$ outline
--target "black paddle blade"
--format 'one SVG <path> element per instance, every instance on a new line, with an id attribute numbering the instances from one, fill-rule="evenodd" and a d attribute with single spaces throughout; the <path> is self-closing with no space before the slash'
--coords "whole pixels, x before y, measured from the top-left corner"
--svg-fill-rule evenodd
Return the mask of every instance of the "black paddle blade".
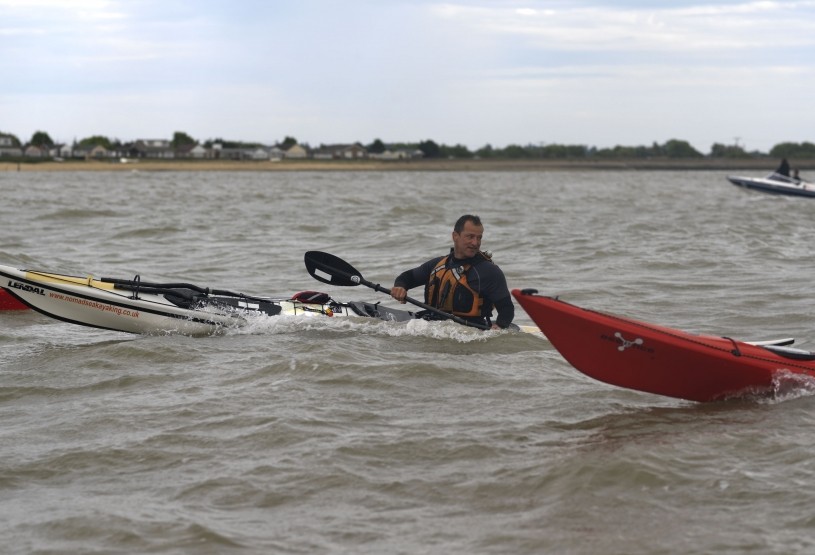
<path id="1" fill-rule="evenodd" d="M 304 256 L 305 263 L 308 273 L 318 281 L 332 285 L 341 286 L 354 286 L 359 285 L 362 278 L 361 274 L 349 264 L 343 260 L 329 253 L 318 251 L 307 251 Z"/>

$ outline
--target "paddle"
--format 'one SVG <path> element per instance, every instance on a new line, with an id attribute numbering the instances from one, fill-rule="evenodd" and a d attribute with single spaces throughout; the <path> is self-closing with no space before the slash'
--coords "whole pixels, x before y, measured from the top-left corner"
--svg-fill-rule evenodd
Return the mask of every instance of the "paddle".
<path id="1" fill-rule="evenodd" d="M 341 286 L 351 286 L 364 285 L 377 291 L 390 295 L 391 290 L 380 285 L 371 282 L 363 278 L 360 272 L 343 260 L 331 254 L 318 251 L 307 251 L 304 257 L 306 267 L 309 274 L 318 281 L 332 285 Z M 462 318 L 445 312 L 409 297 L 405 297 L 407 302 L 462 325 L 485 330 L 492 329 L 488 326 L 468 321 Z"/>
<path id="2" fill-rule="evenodd" d="M 241 293 L 237 293 L 226 290 L 214 289 L 207 288 L 188 283 L 161 283 L 145 282 L 141 281 L 140 277 L 136 275 L 136 279 L 131 280 L 101 277 L 99 281 L 106 283 L 112 283 L 114 287 L 130 291 L 160 294 L 180 289 L 188 289 L 203 294 L 207 296 L 212 295 L 230 297 L 255 301 L 269 301 L 265 298 L 252 296 Z"/>

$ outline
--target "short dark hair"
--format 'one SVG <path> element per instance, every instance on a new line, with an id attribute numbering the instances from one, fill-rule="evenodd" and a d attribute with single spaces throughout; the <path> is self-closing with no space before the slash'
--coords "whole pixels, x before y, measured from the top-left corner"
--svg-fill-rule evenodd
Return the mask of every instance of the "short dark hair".
<path id="1" fill-rule="evenodd" d="M 463 230 L 464 225 L 469 221 L 478 226 L 483 226 L 479 216 L 469 214 L 465 214 L 459 218 L 456 222 L 454 226 L 454 232 L 459 233 Z"/>

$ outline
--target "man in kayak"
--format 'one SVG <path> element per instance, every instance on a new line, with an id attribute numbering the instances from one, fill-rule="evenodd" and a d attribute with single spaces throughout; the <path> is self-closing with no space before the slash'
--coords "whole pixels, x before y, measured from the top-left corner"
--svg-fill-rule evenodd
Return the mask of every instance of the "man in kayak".
<path id="1" fill-rule="evenodd" d="M 489 325 L 494 329 L 509 327 L 514 317 L 514 308 L 505 277 L 501 269 L 491 261 L 491 255 L 480 250 L 484 229 L 479 216 L 467 214 L 457 220 L 452 233 L 453 246 L 448 255 L 436 257 L 415 268 L 405 271 L 397 277 L 391 290 L 391 297 L 404 304 L 408 289 L 425 285 L 425 304 L 476 323 Z M 494 324 L 491 319 L 493 307 L 498 311 Z"/>

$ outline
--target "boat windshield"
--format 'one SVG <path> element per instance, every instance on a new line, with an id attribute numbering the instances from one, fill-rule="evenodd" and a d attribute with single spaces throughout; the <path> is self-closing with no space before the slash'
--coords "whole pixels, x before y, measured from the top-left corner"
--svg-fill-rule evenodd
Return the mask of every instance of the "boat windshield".
<path id="1" fill-rule="evenodd" d="M 794 184 L 798 184 L 800 181 L 785 175 L 774 172 L 767 176 L 767 179 L 787 183 Z"/>

